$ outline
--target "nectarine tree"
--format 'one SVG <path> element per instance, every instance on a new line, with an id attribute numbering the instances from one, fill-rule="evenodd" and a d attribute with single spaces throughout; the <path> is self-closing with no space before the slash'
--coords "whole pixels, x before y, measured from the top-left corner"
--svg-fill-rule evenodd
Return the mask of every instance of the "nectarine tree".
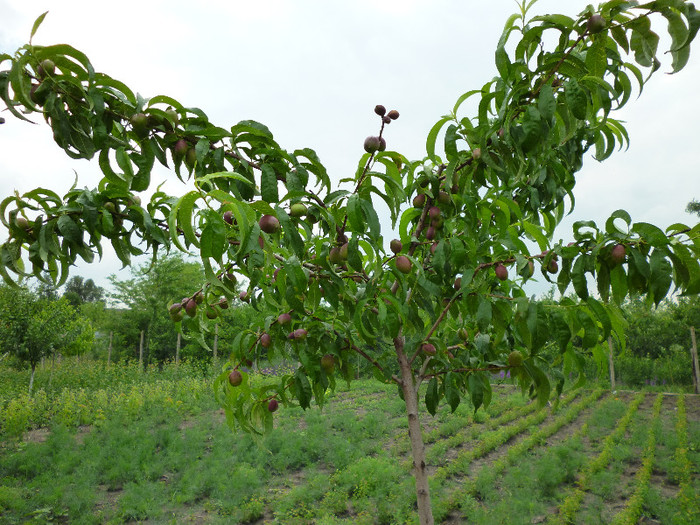
<path id="1" fill-rule="evenodd" d="M 43 188 L 2 200 L 0 214 L 11 236 L 2 246 L 0 272 L 6 281 L 30 274 L 62 283 L 78 256 L 89 263 L 108 241 L 125 265 L 133 254 L 173 248 L 200 254 L 207 280 L 191 296 L 217 309 L 222 296 L 232 300 L 236 278 L 248 286 L 240 296 L 260 312 L 260 324 L 237 336 L 229 365 L 216 382 L 216 392 L 231 425 L 259 433 L 269 428 L 278 405 L 322 403 L 337 374 L 351 380 L 350 357 L 358 355 L 370 362 L 379 380 L 395 383 L 406 406 L 420 522 L 433 523 L 419 415 L 418 387 L 426 381 L 425 407 L 432 415 L 443 400 L 454 410 L 466 395 L 476 408 L 490 399 L 490 373 L 513 367 L 515 377 L 541 403 L 562 386 L 564 374 L 548 374 L 555 366 L 573 367 L 580 361 L 571 339 L 580 337 L 584 351 L 602 347 L 609 335 L 622 333 L 622 319 L 617 305 L 630 293 L 645 294 L 656 304 L 672 289 L 691 295 L 700 291 L 698 227 L 675 224 L 665 229 L 632 220 L 627 212 L 618 209 L 601 228 L 591 221 L 575 223 L 571 244 L 554 243 L 553 232 L 573 203 L 575 176 L 589 150 L 601 161 L 629 139 L 615 114 L 661 65 L 656 55 L 660 37 L 651 29 L 656 14 L 668 21 L 673 73 L 685 67 L 700 21 L 693 4 L 678 0 L 664 0 L 641 4 L 613 0 L 574 16 L 555 14 L 531 17 L 523 1 L 520 12 L 509 18 L 495 50 L 497 77 L 464 94 L 428 133 L 425 157 L 415 162 L 388 147 L 387 126 L 403 124 L 398 111 L 376 106 L 377 128 L 357 147 L 365 149 L 355 175 L 335 187 L 313 149 L 284 150 L 265 125 L 248 119 L 226 128 L 212 124 L 205 113 L 164 95 L 143 99 L 121 82 L 95 70 L 85 54 L 68 45 L 22 47 L 13 55 L 0 55 L 0 97 L 18 120 L 38 112 L 52 128 L 56 142 L 71 158 L 98 158 L 104 178 L 96 189 L 72 189 L 63 197 Z M 254 387 L 238 365 L 247 362 L 258 345 L 299 364 L 297 370 L 271 386 Z M 148 189 L 155 161 L 171 168 L 191 189 L 178 198 L 157 191 L 143 205 L 136 195 Z M 530 300 L 522 288 L 536 269 L 563 293 L 559 306 L 544 314 L 545 306 Z M 388 253 L 374 202 L 382 198 L 400 237 Z M 208 330 L 204 306 L 177 320 L 189 331 Z M 540 350 L 552 339 L 562 352 L 554 363 L 541 358 Z M 463 116 L 463 102 L 476 98 L 477 115 Z M 579 300 L 563 295 L 571 284 Z"/>

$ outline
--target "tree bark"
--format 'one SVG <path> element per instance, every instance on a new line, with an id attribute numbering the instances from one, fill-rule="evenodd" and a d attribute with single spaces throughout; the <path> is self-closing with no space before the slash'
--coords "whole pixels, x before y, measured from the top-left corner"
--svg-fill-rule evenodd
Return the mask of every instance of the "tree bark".
<path id="1" fill-rule="evenodd" d="M 144 337 L 144 332 L 142 329 L 140 333 L 139 355 L 139 366 L 142 370 L 143 366 L 143 357 Z"/>
<path id="2" fill-rule="evenodd" d="M 213 349 L 213 359 L 216 360 L 218 356 L 218 326 L 219 328 L 218 322 L 215 326 L 215 331 Z"/>
<path id="3" fill-rule="evenodd" d="M 615 391 L 616 387 L 615 380 L 615 375 L 613 355 L 614 351 L 613 350 L 613 346 L 612 337 L 610 336 L 608 337 L 609 355 L 609 370 L 611 386 L 611 391 Z"/>
<path id="4" fill-rule="evenodd" d="M 175 364 L 179 364 L 180 353 L 181 341 L 181 335 L 179 331 L 177 334 L 176 350 L 175 359 Z"/>
<path id="5" fill-rule="evenodd" d="M 700 369 L 698 359 L 697 344 L 696 340 L 695 327 L 690 327 L 692 345 L 691 346 L 691 353 L 693 372 L 694 391 L 696 394 L 700 393 Z"/>
<path id="6" fill-rule="evenodd" d="M 413 470 L 416 487 L 416 493 L 420 525 L 434 525 L 425 458 L 425 450 L 418 411 L 418 384 L 414 378 L 409 361 L 404 351 L 403 338 L 399 336 L 394 341 L 396 351 L 399 363 L 401 375 L 401 386 L 406 408 L 413 461 Z"/>
<path id="7" fill-rule="evenodd" d="M 36 363 L 32 362 L 31 365 L 31 371 L 29 387 L 29 395 L 31 396 L 33 389 L 34 379 L 35 375 Z"/>
<path id="8" fill-rule="evenodd" d="M 108 357 L 107 364 L 109 367 L 111 360 L 112 345 L 113 335 L 113 331 L 110 331 L 109 343 L 108 348 Z"/>

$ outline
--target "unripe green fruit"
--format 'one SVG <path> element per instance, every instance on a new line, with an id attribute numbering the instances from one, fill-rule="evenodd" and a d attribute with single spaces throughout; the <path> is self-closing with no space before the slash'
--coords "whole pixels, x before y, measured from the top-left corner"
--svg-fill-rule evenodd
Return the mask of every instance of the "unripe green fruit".
<path id="1" fill-rule="evenodd" d="M 381 144 L 379 136 L 368 136 L 364 142 L 364 148 L 367 153 L 373 153 L 379 150 Z"/>
<path id="2" fill-rule="evenodd" d="M 508 277 L 508 272 L 507 268 L 503 265 L 498 263 L 495 267 L 495 273 L 498 279 L 502 281 L 505 281 Z"/>
<path id="3" fill-rule="evenodd" d="M 241 291 L 239 295 L 239 299 L 244 302 L 248 302 L 250 300 L 249 295 L 247 291 Z"/>
<path id="4" fill-rule="evenodd" d="M 390 250 L 395 254 L 397 254 L 401 252 L 403 248 L 401 241 L 397 239 L 393 239 L 390 243 Z"/>
<path id="5" fill-rule="evenodd" d="M 450 197 L 448 193 L 444 191 L 440 190 L 438 194 L 438 198 L 437 199 L 440 204 L 446 205 L 450 203 Z"/>
<path id="6" fill-rule="evenodd" d="M 613 248 L 611 252 L 611 259 L 614 264 L 620 264 L 624 262 L 626 254 L 626 250 L 625 246 L 621 244 L 616 244 Z"/>
<path id="7" fill-rule="evenodd" d="M 55 72 L 55 63 L 50 59 L 44 59 L 39 65 L 37 69 L 37 74 L 40 78 L 44 78 L 48 75 L 53 75 Z"/>
<path id="8" fill-rule="evenodd" d="M 275 216 L 271 215 L 263 215 L 259 222 L 260 229 L 264 232 L 270 234 L 274 234 L 280 230 L 280 225 L 279 221 Z"/>
<path id="9" fill-rule="evenodd" d="M 272 343 L 272 339 L 269 333 L 263 333 L 260 338 L 260 342 L 261 346 L 265 348 L 269 348 L 270 347 Z"/>
<path id="10" fill-rule="evenodd" d="M 474 148 L 472 151 L 472 156 L 474 160 L 479 160 L 481 157 L 481 153 L 482 153 L 480 148 Z"/>
<path id="11" fill-rule="evenodd" d="M 206 317 L 211 320 L 215 319 L 218 317 L 218 313 L 215 308 L 211 306 L 207 306 L 205 313 Z"/>
<path id="12" fill-rule="evenodd" d="M 201 292 L 197 292 L 194 297 L 195 301 L 198 305 L 203 303 L 204 299 L 204 296 L 202 292 L 200 291 Z"/>
<path id="13" fill-rule="evenodd" d="M 20 216 L 17 216 L 14 221 L 16 226 L 21 229 L 25 230 L 29 228 L 29 224 L 28 220 L 24 217 Z"/>
<path id="14" fill-rule="evenodd" d="M 549 273 L 554 274 L 558 272 L 558 264 L 556 260 L 553 259 L 548 263 L 547 270 Z"/>
<path id="15" fill-rule="evenodd" d="M 396 266 L 398 270 L 402 273 L 407 274 L 411 272 L 412 267 L 412 263 L 410 259 L 406 256 L 401 255 L 396 258 Z"/>
<path id="16" fill-rule="evenodd" d="M 30 88 L 30 98 L 36 105 L 41 107 L 45 104 L 49 94 L 49 89 L 43 87 L 43 83 L 41 84 L 32 84 Z"/>
<path id="17" fill-rule="evenodd" d="M 329 252 L 328 260 L 333 264 L 340 264 L 345 260 L 342 256 L 340 247 L 336 246 L 334 246 Z"/>
<path id="18" fill-rule="evenodd" d="M 116 206 L 114 202 L 108 201 L 103 206 L 105 210 L 111 213 L 115 213 L 116 211 Z"/>
<path id="19" fill-rule="evenodd" d="M 428 214 L 429 218 L 432 220 L 436 219 L 440 216 L 441 212 L 439 208 L 435 206 L 431 206 L 429 209 Z"/>
<path id="20" fill-rule="evenodd" d="M 143 139 L 147 137 L 149 132 L 148 123 L 148 116 L 143 113 L 136 113 L 131 117 L 130 121 L 133 130 L 139 139 Z"/>
<path id="21" fill-rule="evenodd" d="M 335 360 L 334 356 L 330 354 L 325 354 L 321 359 L 321 368 L 329 375 L 333 373 L 335 368 Z"/>
<path id="22" fill-rule="evenodd" d="M 291 205 L 289 215 L 293 217 L 301 217 L 307 214 L 307 208 L 304 204 L 300 203 L 296 203 Z"/>
<path id="23" fill-rule="evenodd" d="M 240 371 L 236 370 L 234 370 L 229 374 L 228 379 L 230 384 L 235 387 L 239 386 L 242 382 L 243 381 L 243 377 Z"/>
<path id="24" fill-rule="evenodd" d="M 599 14 L 594 14 L 587 20 L 587 29 L 589 33 L 594 34 L 599 33 L 605 29 L 606 25 L 606 20 Z"/>
<path id="25" fill-rule="evenodd" d="M 413 202 L 413 206 L 417 208 L 422 208 L 425 204 L 426 199 L 426 195 L 424 194 L 419 194 L 414 197 Z"/>
<path id="26" fill-rule="evenodd" d="M 399 112 L 396 110 L 390 110 L 387 114 L 388 117 L 392 120 L 397 120 L 399 117 Z"/>
<path id="27" fill-rule="evenodd" d="M 195 317 L 197 310 L 197 304 L 195 300 L 194 299 L 190 299 L 185 306 L 185 311 L 189 317 Z"/>
<path id="28" fill-rule="evenodd" d="M 512 367 L 518 367 L 522 366 L 523 362 L 523 356 L 521 352 L 516 349 L 509 354 L 508 359 L 508 365 Z"/>
<path id="29" fill-rule="evenodd" d="M 184 160 L 186 165 L 190 170 L 194 169 L 195 166 L 197 161 L 197 157 L 196 152 L 194 148 L 191 148 L 187 149 L 186 154 Z"/>
<path id="30" fill-rule="evenodd" d="M 179 115 L 175 109 L 171 108 L 170 108 L 165 111 L 165 112 L 168 119 L 171 124 L 171 125 L 175 125 L 179 123 Z"/>
<path id="31" fill-rule="evenodd" d="M 421 348 L 422 352 L 428 355 L 432 356 L 436 355 L 436 349 L 434 345 L 430 343 L 424 343 Z"/>
<path id="32" fill-rule="evenodd" d="M 379 105 L 375 106 L 374 112 L 378 115 L 383 117 L 386 113 L 386 108 L 382 105 Z"/>
<path id="33" fill-rule="evenodd" d="M 281 325 L 285 325 L 291 322 L 291 315 L 288 313 L 283 313 L 278 316 L 277 322 Z"/>
<path id="34" fill-rule="evenodd" d="M 221 298 L 218 304 L 221 309 L 227 309 L 229 308 L 229 304 L 227 299 L 225 298 Z"/>
<path id="35" fill-rule="evenodd" d="M 228 210 L 226 211 L 225 211 L 223 215 L 223 219 L 227 224 L 232 225 L 234 220 L 234 219 L 232 211 Z"/>
<path id="36" fill-rule="evenodd" d="M 528 277 L 532 277 L 534 274 L 535 266 L 534 268 L 534 263 L 532 260 L 528 260 L 528 266 L 527 275 Z"/>
<path id="37" fill-rule="evenodd" d="M 268 411 L 272 413 L 276 411 L 277 410 L 279 405 L 277 400 L 274 398 L 269 400 L 268 405 Z"/>

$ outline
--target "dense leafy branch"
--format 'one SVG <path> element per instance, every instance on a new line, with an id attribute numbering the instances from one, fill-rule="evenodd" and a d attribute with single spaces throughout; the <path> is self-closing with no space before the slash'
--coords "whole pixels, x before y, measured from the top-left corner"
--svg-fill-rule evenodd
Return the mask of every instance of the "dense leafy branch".
<path id="1" fill-rule="evenodd" d="M 700 225 L 673 224 L 666 229 L 633 220 L 624 210 L 615 211 L 602 228 L 591 221 L 575 222 L 571 244 L 553 243 L 555 229 L 574 204 L 575 175 L 590 148 L 601 161 L 630 141 L 623 124 L 610 116 L 630 100 L 635 81 L 640 92 L 660 63 L 657 57 L 659 37 L 652 29 L 652 13 L 668 20 L 673 73 L 685 67 L 700 18 L 692 3 L 668 0 L 642 4 L 612 0 L 573 18 L 557 14 L 529 17 L 529 3 L 507 21 L 494 56 L 499 76 L 460 97 L 451 111 L 429 130 L 425 158 L 413 162 L 386 148 L 385 125 L 398 117 L 398 111 L 374 108 L 381 121 L 380 135 L 368 137 L 355 174 L 335 188 L 313 149 L 284 150 L 264 124 L 245 120 L 227 129 L 213 125 L 204 112 L 163 95 L 145 99 L 117 80 L 96 71 L 84 54 L 70 46 L 24 46 L 13 55 L 0 55 L 0 96 L 14 116 L 26 120 L 25 113 L 41 113 L 53 130 L 56 142 L 71 158 L 97 158 L 104 177 L 96 190 L 71 189 L 63 199 L 46 188 L 7 198 L 0 204 L 0 218 L 11 234 L 0 250 L 0 273 L 7 282 L 32 274 L 63 282 L 78 256 L 90 262 L 107 238 L 125 266 L 131 255 L 173 248 L 200 253 L 206 280 L 199 292 L 170 307 L 175 320 L 189 332 L 205 330 L 211 308 L 197 308 L 197 299 L 211 307 L 233 299 L 240 276 L 248 286 L 239 297 L 260 312 L 260 323 L 236 335 L 230 366 L 218 378 L 217 395 L 231 424 L 259 432 L 272 425 L 271 399 L 308 407 L 313 399 L 320 405 L 337 371 L 350 381 L 349 357 L 360 355 L 372 364 L 381 380 L 397 382 L 407 405 L 422 521 L 429 500 L 415 399 L 421 381 L 429 378 L 425 403 L 431 414 L 444 398 L 454 411 L 465 394 L 477 408 L 490 397 L 489 372 L 509 367 L 517 381 L 543 404 L 552 392 L 548 370 L 556 377 L 556 392 L 561 392 L 564 379 L 541 354 L 546 342 L 555 342 L 561 352 L 557 362 L 583 366 L 579 351 L 601 349 L 611 334 L 621 339 L 625 323 L 618 306 L 630 294 L 641 294 L 657 305 L 672 291 L 688 295 L 700 293 Z M 300 364 L 298 369 L 275 384 L 253 385 L 237 368 L 259 346 Z M 156 161 L 173 169 L 182 182 L 193 180 L 195 188 L 178 198 L 156 191 L 144 207 L 137 194 L 150 188 L 150 173 Z M 550 309 L 528 299 L 522 285 L 534 276 L 537 263 L 542 277 L 560 288 L 562 308 Z M 374 199 L 382 198 L 401 237 L 392 241 L 388 257 Z M 477 115 L 463 118 L 459 108 L 474 96 Z M 578 299 L 565 296 L 571 286 Z M 529 253 L 533 242 L 541 253 Z"/>

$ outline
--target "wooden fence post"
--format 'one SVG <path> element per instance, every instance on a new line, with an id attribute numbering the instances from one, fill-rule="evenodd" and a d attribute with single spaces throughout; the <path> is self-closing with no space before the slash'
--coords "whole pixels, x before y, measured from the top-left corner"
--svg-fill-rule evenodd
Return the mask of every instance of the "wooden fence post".
<path id="1" fill-rule="evenodd" d="M 616 387 L 615 380 L 615 375 L 613 355 L 614 352 L 613 347 L 612 337 L 610 336 L 608 337 L 609 355 L 609 368 L 611 387 L 611 391 L 615 391 Z"/>
<path id="2" fill-rule="evenodd" d="M 697 394 L 700 393 L 700 369 L 698 361 L 697 343 L 696 340 L 695 327 L 690 327 L 692 345 L 690 350 L 691 354 L 693 373 L 694 392 Z"/>

